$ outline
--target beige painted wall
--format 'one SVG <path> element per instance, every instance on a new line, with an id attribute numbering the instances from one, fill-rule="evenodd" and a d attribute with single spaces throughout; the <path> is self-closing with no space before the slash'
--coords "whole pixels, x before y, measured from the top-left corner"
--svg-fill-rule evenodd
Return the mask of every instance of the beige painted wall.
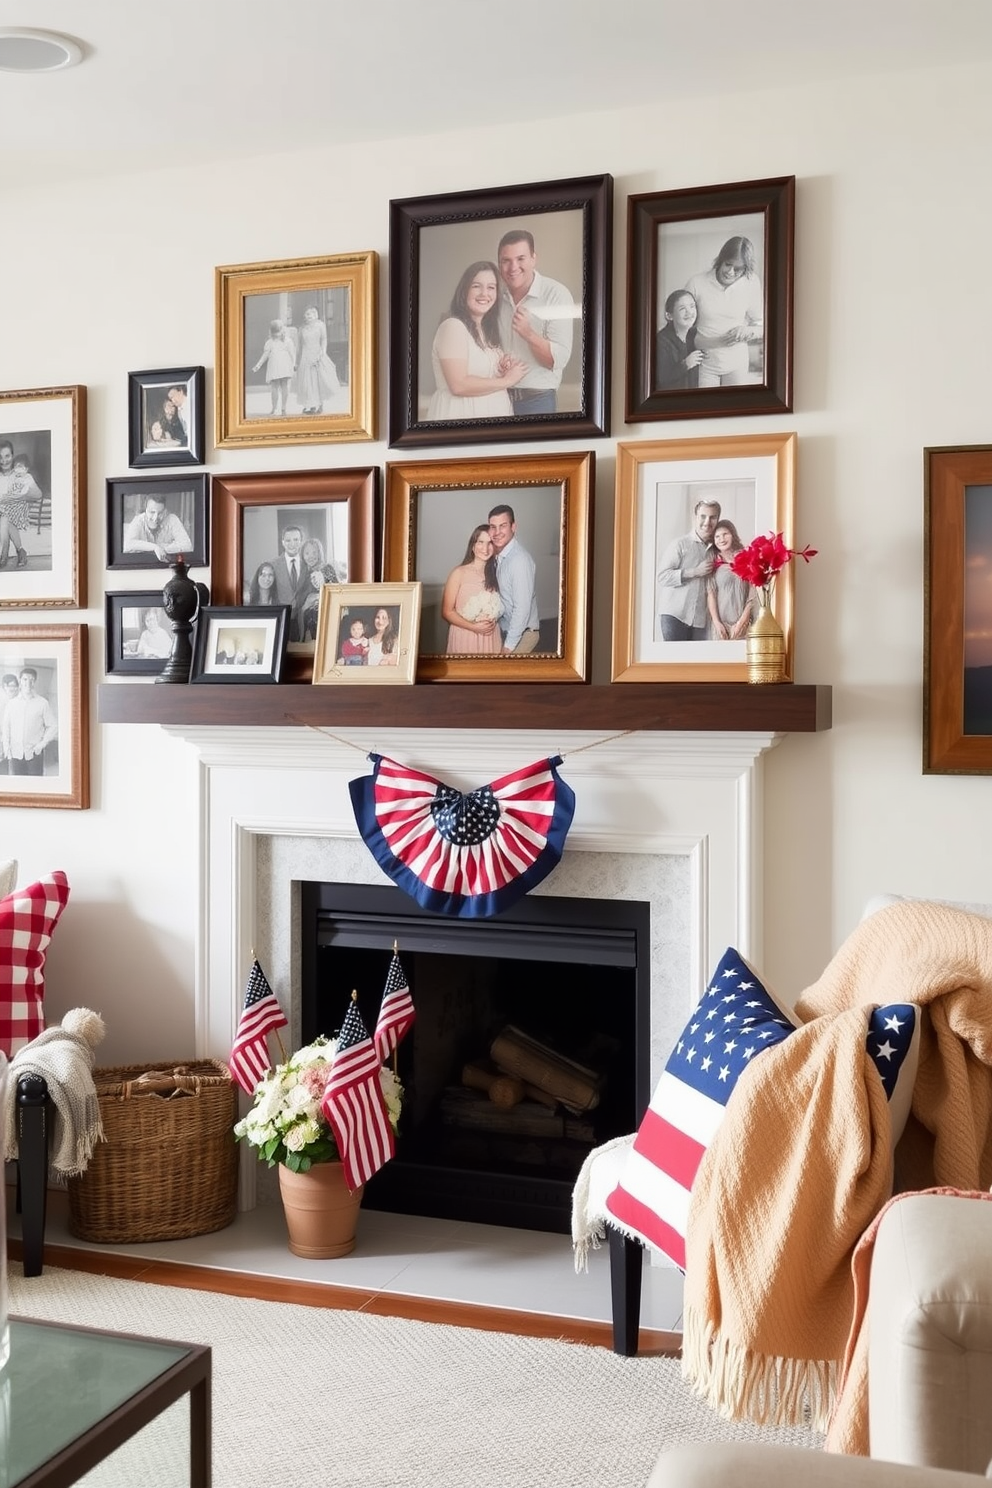
<path id="1" fill-rule="evenodd" d="M 609 172 L 616 177 L 612 435 L 596 447 L 595 680 L 608 680 L 615 441 L 796 429 L 799 436 L 798 540 L 822 551 L 797 577 L 797 680 L 834 684 L 835 727 L 828 734 L 787 739 L 767 760 L 766 974 L 787 994 L 811 981 L 855 922 L 864 899 L 878 889 L 968 899 L 990 899 L 986 824 L 992 804 L 992 780 L 921 776 L 922 446 L 981 442 L 992 437 L 992 307 L 987 262 L 992 216 L 986 184 L 992 132 L 986 72 L 962 69 L 658 106 L 576 117 L 547 127 L 458 128 L 438 141 L 406 138 L 352 150 L 297 151 L 214 167 L 75 182 L 18 195 L 17 230 L 3 235 L 4 332 L 0 349 L 0 384 L 11 389 L 81 382 L 89 387 L 89 608 L 77 613 L 15 612 L 9 622 L 82 621 L 88 624 L 93 687 L 103 672 L 104 589 L 148 587 L 149 574 L 105 571 L 104 479 L 127 473 L 126 372 L 142 367 L 206 364 L 212 399 L 214 265 L 370 248 L 386 257 L 389 198 Z M 102 1010 L 111 1028 L 103 1062 L 150 1060 L 192 1052 L 197 759 L 190 748 L 155 727 L 99 727 L 91 722 L 93 808 L 87 812 L 5 810 L 0 817 L 0 857 L 19 856 L 24 879 L 56 865 L 67 869 L 74 894 L 49 956 L 49 1014 L 82 1002 Z M 623 426 L 625 201 L 628 194 L 796 173 L 798 178 L 795 414 Z M 387 462 L 389 451 L 379 444 L 207 453 L 214 472 Z M 381 429 L 385 426 L 386 275 L 384 262 L 380 345 Z"/>

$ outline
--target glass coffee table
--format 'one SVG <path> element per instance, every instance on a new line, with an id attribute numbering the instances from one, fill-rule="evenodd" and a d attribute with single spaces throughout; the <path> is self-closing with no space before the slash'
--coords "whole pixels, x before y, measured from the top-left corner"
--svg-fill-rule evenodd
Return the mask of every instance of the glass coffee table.
<path id="1" fill-rule="evenodd" d="M 209 1347 L 14 1317 L 10 1318 L 11 1358 L 0 1380 L 0 1488 L 68 1488 L 186 1393 L 190 1398 L 190 1488 L 211 1488 L 211 1351 Z"/>

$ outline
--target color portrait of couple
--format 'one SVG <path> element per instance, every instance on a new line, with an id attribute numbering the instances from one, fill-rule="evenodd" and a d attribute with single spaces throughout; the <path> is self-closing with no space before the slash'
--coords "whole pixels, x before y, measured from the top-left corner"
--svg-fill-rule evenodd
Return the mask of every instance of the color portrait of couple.
<path id="1" fill-rule="evenodd" d="M 420 417 L 429 421 L 526 418 L 575 411 L 581 408 L 582 322 L 581 299 L 583 279 L 581 213 L 565 211 L 427 227 L 421 230 L 419 379 Z"/>

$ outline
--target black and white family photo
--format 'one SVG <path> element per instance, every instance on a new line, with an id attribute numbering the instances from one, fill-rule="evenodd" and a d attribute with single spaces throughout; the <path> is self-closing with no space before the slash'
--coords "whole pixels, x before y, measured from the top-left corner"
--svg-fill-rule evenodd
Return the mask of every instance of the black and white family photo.
<path id="1" fill-rule="evenodd" d="M 678 390 L 762 384 L 764 380 L 764 217 L 756 212 L 720 218 L 669 223 L 658 227 L 658 269 L 654 380 L 657 390 Z"/>
<path id="2" fill-rule="evenodd" d="M 756 495 L 754 480 L 738 479 L 660 484 L 657 493 L 655 639 L 662 642 L 743 640 L 757 607 L 757 591 L 729 568 L 733 559 L 755 536 Z"/>
<path id="3" fill-rule="evenodd" d="M 51 487 L 52 473 L 52 437 L 49 429 L 25 429 L 0 435 L 0 579 L 6 569 L 50 572 L 52 568 Z"/>
<path id="4" fill-rule="evenodd" d="M 349 383 L 350 349 L 350 290 L 345 284 L 306 290 L 251 294 L 244 297 L 244 419 L 348 413 L 351 406 Z"/>
<path id="5" fill-rule="evenodd" d="M 243 511 L 243 573 L 242 602 L 246 605 L 289 605 L 288 648 L 313 647 L 316 638 L 320 591 L 328 583 L 349 583 L 349 512 L 345 501 L 298 505 L 246 506 Z"/>
<path id="6" fill-rule="evenodd" d="M 11 653 L 2 653 L 0 657 L 0 776 L 37 778 L 58 777 L 59 771 L 58 728 L 57 661 L 34 659 L 29 663 Z M 13 787 L 8 783 L 3 788 L 8 790 Z"/>
<path id="7" fill-rule="evenodd" d="M 582 212 L 565 211 L 423 227 L 420 233 L 420 275 L 418 373 L 420 418 L 433 421 L 525 417 L 578 411 L 581 407 L 583 261 Z"/>

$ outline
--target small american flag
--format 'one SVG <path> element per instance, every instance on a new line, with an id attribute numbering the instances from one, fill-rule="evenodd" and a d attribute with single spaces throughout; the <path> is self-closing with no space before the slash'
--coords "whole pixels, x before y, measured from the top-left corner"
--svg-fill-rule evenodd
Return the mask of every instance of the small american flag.
<path id="1" fill-rule="evenodd" d="M 379 1013 L 374 1036 L 375 1048 L 381 1062 L 385 1062 L 411 1027 L 416 1015 L 407 980 L 396 952 L 394 952 Z"/>
<path id="2" fill-rule="evenodd" d="M 267 1044 L 267 1036 L 269 1032 L 287 1025 L 287 1020 L 258 962 L 254 958 L 248 979 L 243 1008 L 229 1061 L 232 1077 L 249 1096 L 271 1067 Z"/>
<path id="3" fill-rule="evenodd" d="M 337 1050 L 322 1103 L 322 1110 L 333 1131 L 342 1160 L 345 1180 L 353 1192 L 375 1174 L 394 1153 L 395 1143 L 387 1112 L 379 1076 L 381 1061 L 359 1012 L 356 1001 L 352 1000 L 338 1036 Z"/>

